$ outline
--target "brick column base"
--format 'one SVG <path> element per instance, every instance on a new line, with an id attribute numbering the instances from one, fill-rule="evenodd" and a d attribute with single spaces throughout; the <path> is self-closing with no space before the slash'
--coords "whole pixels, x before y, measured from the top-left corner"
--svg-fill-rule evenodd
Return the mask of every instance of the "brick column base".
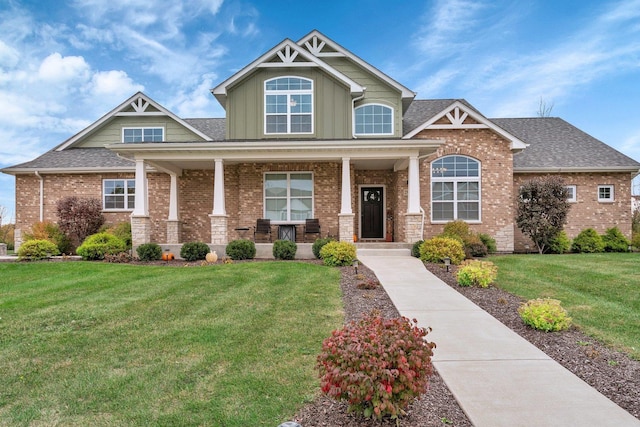
<path id="1" fill-rule="evenodd" d="M 220 244 L 225 245 L 228 243 L 227 224 L 227 215 L 215 215 L 211 214 L 209 216 L 211 220 L 211 244 Z"/>
<path id="2" fill-rule="evenodd" d="M 151 225 L 150 216 L 131 216 L 132 245 L 134 248 L 142 244 L 150 243 Z"/>
<path id="3" fill-rule="evenodd" d="M 354 222 L 355 214 L 339 214 L 339 241 L 354 242 Z"/>
<path id="4" fill-rule="evenodd" d="M 405 214 L 405 239 L 406 243 L 414 243 L 422 239 L 422 214 Z"/>
<path id="5" fill-rule="evenodd" d="M 167 220 L 166 225 L 167 229 L 166 230 L 166 244 L 177 244 L 181 242 L 181 222 L 174 220 Z"/>

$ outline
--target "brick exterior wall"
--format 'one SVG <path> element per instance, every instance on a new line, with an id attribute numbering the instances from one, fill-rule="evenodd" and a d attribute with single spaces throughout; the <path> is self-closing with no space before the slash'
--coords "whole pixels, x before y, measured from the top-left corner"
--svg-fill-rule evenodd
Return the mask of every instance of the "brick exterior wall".
<path id="1" fill-rule="evenodd" d="M 571 240 L 575 237 L 584 229 L 590 227 L 602 234 L 609 228 L 617 226 L 627 238 L 631 238 L 632 217 L 631 204 L 631 176 L 627 173 L 569 173 L 558 175 L 565 180 L 566 185 L 576 185 L 576 202 L 571 204 L 571 208 L 564 229 Z M 525 244 L 529 246 L 529 250 L 536 251 L 535 246 L 516 226 L 515 239 L 515 252 L 521 252 L 526 250 Z M 598 202 L 598 185 L 614 185 L 614 202 Z M 514 198 L 514 204 L 521 184 L 539 175 L 529 174 L 515 174 L 513 186 Z"/>
<path id="2" fill-rule="evenodd" d="M 513 186 L 513 155 L 509 146 L 509 142 L 489 129 L 466 129 L 464 130 L 425 130 L 418 134 L 416 138 L 441 139 L 446 141 L 435 154 L 422 160 L 420 164 L 420 170 L 421 204 L 426 213 L 424 238 L 428 239 L 442 232 L 445 224 L 433 223 L 430 219 L 430 203 L 431 197 L 430 174 L 430 163 L 446 155 L 462 155 L 471 157 L 481 162 L 481 224 L 470 224 L 470 228 L 475 232 L 488 234 L 495 238 L 499 251 L 509 252 L 513 251 L 514 243 L 513 236 L 514 230 L 515 202 L 512 196 Z"/>

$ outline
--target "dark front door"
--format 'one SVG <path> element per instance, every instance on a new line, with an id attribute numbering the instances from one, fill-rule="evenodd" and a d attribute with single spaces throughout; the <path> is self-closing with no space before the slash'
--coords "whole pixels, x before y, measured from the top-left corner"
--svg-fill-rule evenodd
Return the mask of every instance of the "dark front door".
<path id="1" fill-rule="evenodd" d="M 370 238 L 375 239 L 379 239 L 383 238 L 384 210 L 384 206 L 383 187 L 361 187 L 361 238 L 366 239 Z"/>

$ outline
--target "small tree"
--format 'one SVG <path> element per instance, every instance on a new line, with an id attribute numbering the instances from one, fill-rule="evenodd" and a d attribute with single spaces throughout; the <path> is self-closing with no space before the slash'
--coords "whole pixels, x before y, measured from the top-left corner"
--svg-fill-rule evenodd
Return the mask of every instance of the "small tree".
<path id="1" fill-rule="evenodd" d="M 568 194 L 563 180 L 558 177 L 547 176 L 540 178 L 534 178 L 524 183 L 520 189 L 517 204 L 516 224 L 526 236 L 530 238 L 536 245 L 540 254 L 544 252 L 554 238 L 561 232 L 566 221 L 570 206 L 567 200 Z"/>
<path id="2" fill-rule="evenodd" d="M 97 233 L 102 225 L 105 221 L 100 200 L 95 198 L 79 198 L 75 196 L 72 196 L 61 199 L 57 204 L 58 226 L 69 237 L 75 248 L 89 236 Z"/>

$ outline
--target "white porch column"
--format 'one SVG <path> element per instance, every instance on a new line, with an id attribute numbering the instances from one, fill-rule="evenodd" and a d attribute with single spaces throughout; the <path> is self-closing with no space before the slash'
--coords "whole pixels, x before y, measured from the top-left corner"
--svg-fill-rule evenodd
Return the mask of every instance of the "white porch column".
<path id="1" fill-rule="evenodd" d="M 226 215 L 225 203 L 224 186 L 224 168 L 222 159 L 215 159 L 214 182 L 214 187 L 213 208 L 212 215 Z"/>
<path id="2" fill-rule="evenodd" d="M 413 214 L 420 213 L 420 189 L 419 166 L 419 160 L 417 156 L 412 156 L 409 161 L 408 172 L 408 199 L 407 214 Z"/>
<path id="3" fill-rule="evenodd" d="M 170 173 L 170 183 L 169 206 L 168 221 L 179 221 L 178 212 L 178 194 L 177 175 L 174 173 Z"/>
<path id="4" fill-rule="evenodd" d="M 143 159 L 136 159 L 135 176 L 135 207 L 132 213 L 132 216 L 149 216 L 148 205 L 148 200 L 147 181 L 145 163 Z"/>
<path id="5" fill-rule="evenodd" d="M 351 192 L 350 169 L 350 158 L 342 158 L 342 177 L 341 200 L 341 214 L 352 214 L 351 201 Z"/>

